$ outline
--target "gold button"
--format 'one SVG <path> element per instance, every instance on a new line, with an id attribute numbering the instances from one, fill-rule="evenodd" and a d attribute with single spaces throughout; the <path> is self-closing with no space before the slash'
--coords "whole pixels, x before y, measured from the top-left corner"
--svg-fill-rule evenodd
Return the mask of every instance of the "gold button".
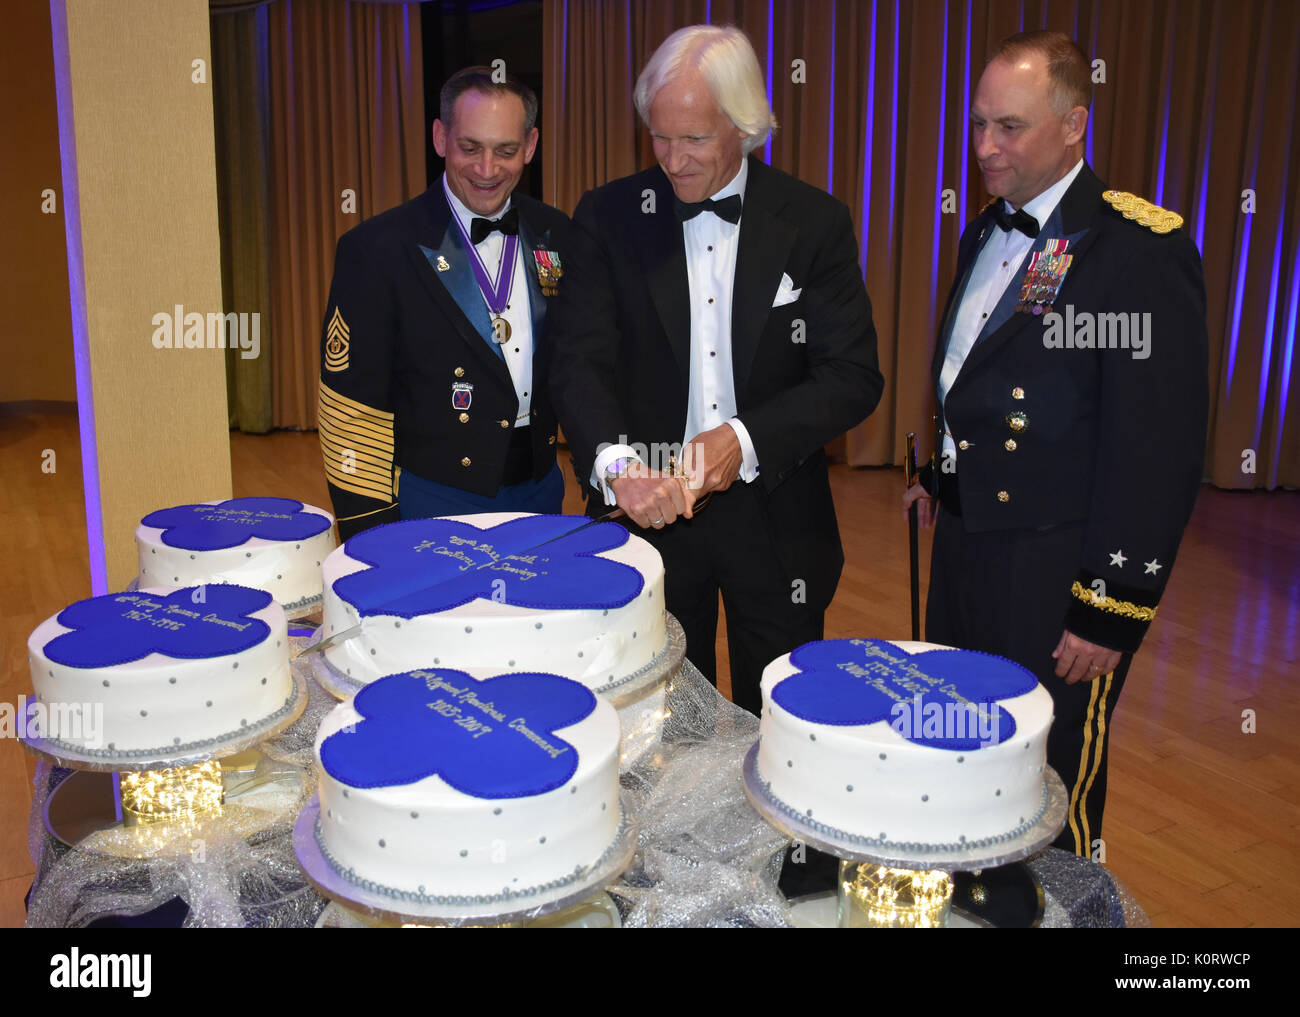
<path id="1" fill-rule="evenodd" d="M 507 419 L 503 419 L 499 421 L 500 426 L 504 429 L 509 428 L 510 424 Z"/>
<path id="2" fill-rule="evenodd" d="M 1015 432 L 1021 432 L 1027 429 L 1029 425 L 1029 419 L 1025 413 L 1018 411 L 1007 416 L 1006 421 L 1010 429 Z"/>
<path id="3" fill-rule="evenodd" d="M 966 440 L 961 440 L 958 444 L 958 448 L 961 450 L 966 450 L 970 447 L 970 443 Z"/>
<path id="4" fill-rule="evenodd" d="M 1009 502 L 1010 496 L 1008 492 L 1004 490 L 1000 490 L 1002 491 L 997 492 L 997 498 L 1000 502 L 1004 503 Z"/>
<path id="5" fill-rule="evenodd" d="M 556 437 L 553 435 L 548 437 L 548 445 L 554 445 L 556 441 Z"/>
<path id="6" fill-rule="evenodd" d="M 1025 395 L 1024 389 L 1021 387 L 1015 387 L 1012 391 L 1012 398 L 1018 400 L 1024 399 Z"/>
<path id="7" fill-rule="evenodd" d="M 461 461 L 461 465 L 464 467 L 469 467 L 471 464 L 471 459 L 468 457 L 464 457 Z"/>
<path id="8" fill-rule="evenodd" d="M 467 423 L 469 420 L 469 414 L 465 412 L 461 412 L 459 416 L 460 423 Z"/>
<path id="9" fill-rule="evenodd" d="M 459 378 L 459 377 L 463 377 L 465 372 L 463 367 L 455 367 L 454 375 Z"/>
<path id="10" fill-rule="evenodd" d="M 1007 451 L 1015 451 L 1017 448 L 1017 442 L 1013 439 L 1007 439 L 1004 445 Z"/>

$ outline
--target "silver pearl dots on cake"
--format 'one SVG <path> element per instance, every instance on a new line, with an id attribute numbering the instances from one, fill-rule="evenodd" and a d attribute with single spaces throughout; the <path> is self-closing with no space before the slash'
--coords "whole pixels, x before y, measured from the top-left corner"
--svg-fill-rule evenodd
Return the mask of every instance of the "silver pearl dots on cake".
<path id="1" fill-rule="evenodd" d="M 597 872 L 613 858 L 615 850 L 622 845 L 629 830 L 626 815 L 622 816 L 616 837 L 606 851 L 594 865 L 579 864 L 566 876 L 532 886 L 515 888 L 505 887 L 498 894 L 460 895 L 432 895 L 422 883 L 415 892 L 401 890 L 358 877 L 353 867 L 344 868 L 325 845 L 318 813 L 312 834 L 323 860 L 342 878 L 366 892 L 394 900 L 424 906 L 467 907 L 481 907 L 542 897 L 575 884 Z M 460 849 L 460 857 L 468 857 L 468 849 Z M 520 881 L 516 875 L 512 880 L 513 885 Z"/>

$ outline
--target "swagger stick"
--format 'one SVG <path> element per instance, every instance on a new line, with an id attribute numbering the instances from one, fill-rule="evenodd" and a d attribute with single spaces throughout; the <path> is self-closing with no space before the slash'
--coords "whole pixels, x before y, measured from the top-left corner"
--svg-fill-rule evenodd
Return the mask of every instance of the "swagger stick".
<path id="1" fill-rule="evenodd" d="M 909 508 L 908 522 L 909 526 L 910 580 L 911 612 L 911 629 L 913 641 L 920 641 L 919 579 L 918 528 L 918 508 L 915 500 Z M 917 480 L 916 449 L 916 433 L 908 433 L 906 437 L 907 449 L 905 464 L 906 484 L 909 490 Z"/>

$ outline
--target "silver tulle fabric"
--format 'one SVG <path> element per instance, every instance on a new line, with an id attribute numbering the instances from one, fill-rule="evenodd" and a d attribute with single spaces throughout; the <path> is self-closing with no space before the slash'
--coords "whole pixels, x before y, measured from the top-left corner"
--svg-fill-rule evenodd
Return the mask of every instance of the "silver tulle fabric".
<path id="1" fill-rule="evenodd" d="M 319 896 L 303 878 L 291 844 L 294 821 L 317 787 L 313 742 L 321 720 L 337 703 L 312 680 L 305 715 L 281 735 L 262 744 L 258 769 L 228 788 L 223 815 L 171 831 L 168 839 L 139 827 L 102 830 L 68 849 L 46 832 L 42 816 L 48 796 L 69 773 L 38 764 L 28 841 L 37 872 L 27 920 L 28 927 L 80 927 L 105 916 L 139 916 L 179 896 L 190 906 L 185 927 L 351 927 L 370 923 Z M 722 698 L 688 661 L 669 683 L 662 735 L 622 773 L 623 798 L 639 828 L 637 851 L 628 871 L 607 890 L 625 927 L 790 927 L 790 908 L 776 886 L 787 840 L 759 817 L 744 797 L 741 763 L 758 734 L 758 720 Z M 1050 849 L 1028 863 L 1045 887 L 1045 927 L 1147 925 L 1136 900 L 1098 864 Z"/>
<path id="2" fill-rule="evenodd" d="M 81 927 L 106 916 L 139 916 L 179 896 L 189 905 L 185 927 L 311 927 L 327 904 L 305 882 L 292 848 L 292 828 L 299 812 L 315 791 L 313 744 L 315 732 L 326 713 L 338 704 L 313 681 L 308 681 L 309 697 L 303 716 L 285 732 L 258 747 L 262 757 L 254 774 L 244 775 L 238 788 L 229 787 L 222 815 L 163 832 L 151 827 L 114 828 L 90 835 L 70 849 L 56 843 L 44 829 L 43 814 L 47 797 L 68 774 L 41 762 L 36 773 L 29 842 L 37 872 L 27 917 L 27 927 Z M 139 850 L 153 851 L 143 857 L 131 857 Z"/>

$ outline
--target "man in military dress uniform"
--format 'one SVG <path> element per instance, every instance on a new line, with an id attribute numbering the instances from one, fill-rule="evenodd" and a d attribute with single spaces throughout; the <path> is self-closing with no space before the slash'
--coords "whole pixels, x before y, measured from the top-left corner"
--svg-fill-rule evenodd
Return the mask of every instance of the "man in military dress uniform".
<path id="1" fill-rule="evenodd" d="M 904 497 L 927 525 L 937 517 L 926 624 L 930 641 L 1001 654 L 1031 669 L 1053 696 L 1055 711 L 1047 758 L 1069 791 L 1069 819 L 1057 845 L 1088 857 L 1100 839 L 1110 721 L 1132 659 L 1154 616 L 1201 481 L 1208 408 L 1208 347 L 1201 262 L 1177 215 L 1103 185 L 1081 159 L 1091 97 L 1090 64 L 1070 39 L 1059 33 L 1033 32 L 1009 38 L 986 67 L 971 106 L 974 145 L 987 188 L 996 197 L 964 231 L 933 364 L 933 380 L 940 409 L 931 464 Z"/>
<path id="2" fill-rule="evenodd" d="M 560 512 L 564 483 L 555 459 L 556 424 L 546 377 L 548 303 L 561 286 L 563 238 L 569 222 L 563 213 L 528 197 L 512 193 L 538 142 L 536 95 L 512 78 L 498 83 L 486 66 L 459 71 L 444 86 L 432 140 L 447 166 L 443 178 L 416 199 L 362 223 L 338 239 L 333 281 L 323 326 L 319 407 L 320 438 L 329 488 L 343 540 L 370 526 L 403 518 L 491 511 Z"/>

